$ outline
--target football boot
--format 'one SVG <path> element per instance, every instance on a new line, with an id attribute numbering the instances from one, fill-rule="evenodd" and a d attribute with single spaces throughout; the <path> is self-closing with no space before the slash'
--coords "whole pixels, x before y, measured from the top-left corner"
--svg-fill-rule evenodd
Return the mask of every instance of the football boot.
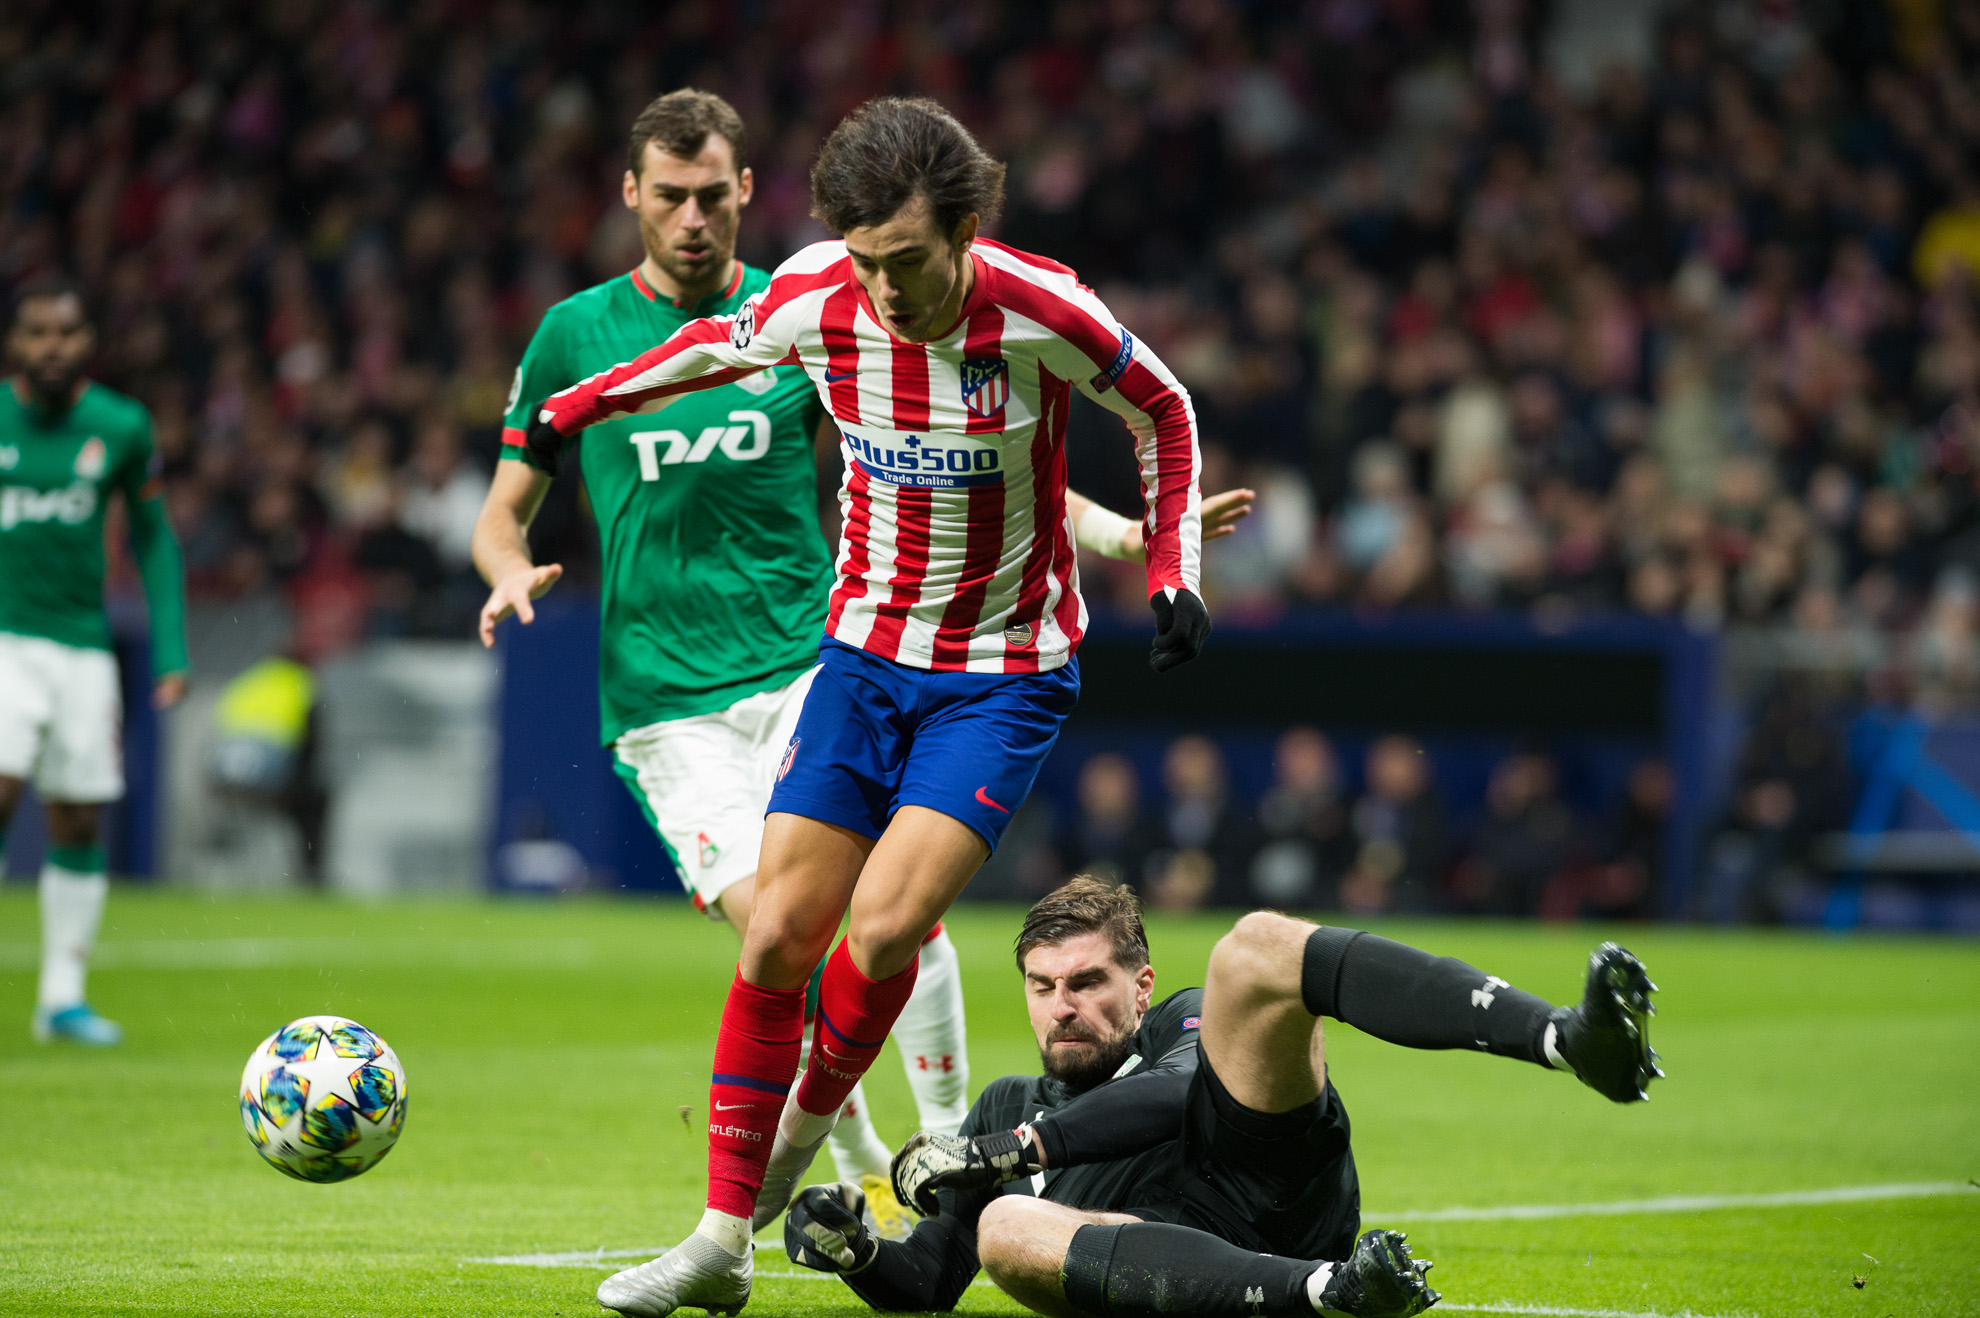
<path id="1" fill-rule="evenodd" d="M 1616 1103 L 1645 1101 L 1650 1080 L 1664 1076 L 1659 1057 L 1648 1041 L 1648 1019 L 1656 1013 L 1650 996 L 1657 988 L 1636 956 L 1610 941 L 1591 953 L 1583 1001 L 1572 1008 L 1556 1008 L 1550 1018 L 1547 1041 L 1550 1060 L 1557 1056 L 1582 1081 Z"/>
<path id="2" fill-rule="evenodd" d="M 700 1309 L 715 1315 L 736 1315 L 748 1303 L 753 1279 L 753 1252 L 738 1259 L 716 1241 L 696 1232 L 675 1248 L 650 1261 L 610 1276 L 599 1285 L 596 1295 L 599 1305 L 632 1318 L 663 1318 L 681 1308 Z"/>
<path id="3" fill-rule="evenodd" d="M 84 1003 L 57 1010 L 38 1008 L 33 1017 L 33 1036 L 37 1042 L 66 1041 L 94 1047 L 114 1046 L 122 1042 L 123 1032 L 120 1026 L 96 1013 L 88 1004 Z"/>

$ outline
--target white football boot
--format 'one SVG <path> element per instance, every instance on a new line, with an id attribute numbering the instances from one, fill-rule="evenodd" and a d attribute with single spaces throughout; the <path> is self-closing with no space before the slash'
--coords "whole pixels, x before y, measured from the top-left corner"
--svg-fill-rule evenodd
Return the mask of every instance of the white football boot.
<path id="1" fill-rule="evenodd" d="M 696 1231 L 675 1248 L 650 1261 L 612 1275 L 599 1285 L 596 1295 L 599 1305 L 633 1318 L 664 1318 L 679 1308 L 697 1308 L 716 1315 L 738 1315 L 749 1299 L 753 1276 L 753 1250 L 738 1259 L 715 1240 Z"/>

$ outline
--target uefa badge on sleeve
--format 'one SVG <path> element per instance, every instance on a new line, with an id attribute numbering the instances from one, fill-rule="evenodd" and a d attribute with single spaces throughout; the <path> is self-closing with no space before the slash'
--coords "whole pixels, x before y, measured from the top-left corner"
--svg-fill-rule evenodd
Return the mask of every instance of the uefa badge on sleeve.
<path id="1" fill-rule="evenodd" d="M 962 363 L 960 379 L 962 398 L 967 409 L 978 418 L 991 419 L 1001 413 L 1009 397 L 1008 363 L 1002 357 L 965 359 Z"/>

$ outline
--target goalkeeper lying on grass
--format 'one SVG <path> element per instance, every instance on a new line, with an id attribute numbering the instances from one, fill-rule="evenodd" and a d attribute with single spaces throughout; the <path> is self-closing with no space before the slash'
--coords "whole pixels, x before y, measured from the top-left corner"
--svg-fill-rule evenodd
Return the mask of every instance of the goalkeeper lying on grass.
<path id="1" fill-rule="evenodd" d="M 1416 1048 L 1472 1048 L 1571 1072 L 1615 1102 L 1639 1101 L 1658 1067 L 1645 1033 L 1653 988 L 1637 958 L 1609 943 L 1592 954 L 1583 1003 L 1560 1009 L 1469 966 L 1366 933 L 1260 912 L 1244 916 L 1213 950 L 1204 989 L 1183 989 L 1150 1009 L 1155 976 L 1133 894 L 1078 877 L 1031 908 L 1016 947 L 1045 1075 L 1002 1078 L 985 1088 L 956 1136 L 918 1133 L 894 1159 L 895 1192 L 927 1215 L 907 1241 L 877 1240 L 861 1223 L 862 1192 L 850 1184 L 810 1187 L 793 1202 L 785 1230 L 792 1260 L 840 1276 L 873 1307 L 890 1310 L 950 1310 L 981 1266 L 1014 1299 L 1051 1318 L 1140 1318 L 1179 1313 L 1218 1318 L 1310 1318 L 1313 1314 L 1384 1318 L 1421 1313 L 1438 1299 L 1397 1231 L 1359 1231 L 1359 1190 L 1342 1100 L 1326 1077 L 1320 1016 L 1333 1016 L 1381 1039 Z"/>

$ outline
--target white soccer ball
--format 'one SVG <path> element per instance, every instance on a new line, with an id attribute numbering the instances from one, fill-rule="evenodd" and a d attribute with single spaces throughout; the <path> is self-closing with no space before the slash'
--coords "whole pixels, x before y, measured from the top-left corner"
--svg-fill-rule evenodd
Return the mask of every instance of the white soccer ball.
<path id="1" fill-rule="evenodd" d="M 240 1113 L 250 1142 L 266 1161 L 294 1178 L 320 1183 L 342 1181 L 368 1170 L 388 1153 L 401 1134 L 407 1107 L 406 1073 L 393 1050 L 374 1033 L 348 1018 L 323 1015 L 300 1018 L 274 1032 L 253 1051 L 243 1072 L 239 1099 Z"/>

